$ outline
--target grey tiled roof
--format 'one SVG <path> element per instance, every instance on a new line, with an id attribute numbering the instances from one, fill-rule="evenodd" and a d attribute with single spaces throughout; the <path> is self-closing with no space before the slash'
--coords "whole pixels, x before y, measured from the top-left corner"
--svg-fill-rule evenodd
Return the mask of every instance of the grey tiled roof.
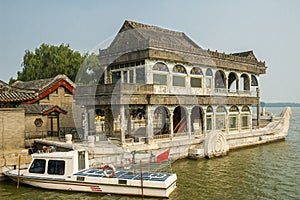
<path id="1" fill-rule="evenodd" d="M 185 33 L 171 30 L 155 26 L 140 23 L 126 20 L 120 30 L 118 34 L 115 38 L 111 44 L 108 49 L 118 52 L 120 50 L 124 50 L 124 48 L 129 49 L 144 48 L 150 47 L 154 44 L 163 46 L 166 45 L 175 50 L 179 46 L 184 48 L 195 49 L 202 49 L 198 45 L 189 38 Z"/>
<path id="2" fill-rule="evenodd" d="M 126 20 L 124 23 L 123 27 L 121 28 L 120 32 L 123 32 L 125 30 L 135 29 L 136 30 L 141 34 L 144 39 L 149 39 L 158 41 L 158 42 L 171 44 L 181 46 L 193 48 L 200 48 L 197 44 L 192 41 L 185 33 L 171 30 L 159 27 L 140 23 Z"/>
<path id="3" fill-rule="evenodd" d="M 30 100 L 34 99 L 37 95 L 35 91 L 11 86 L 0 80 L 0 102 L 4 103 L 21 102 Z"/>
<path id="4" fill-rule="evenodd" d="M 24 81 L 26 82 L 20 81 L 16 81 L 13 85 L 13 86 L 24 89 L 30 89 L 34 90 L 39 93 L 40 93 L 48 89 L 58 82 L 58 81 L 63 80 L 67 81 L 72 87 L 75 87 L 75 84 L 65 75 L 57 75 L 56 77 L 52 78 L 42 79 L 30 81 Z"/>
<path id="5" fill-rule="evenodd" d="M 254 54 L 253 51 L 247 51 L 243 52 L 240 52 L 231 54 L 233 55 L 241 57 L 246 57 L 252 59 L 257 60 L 257 59 Z"/>

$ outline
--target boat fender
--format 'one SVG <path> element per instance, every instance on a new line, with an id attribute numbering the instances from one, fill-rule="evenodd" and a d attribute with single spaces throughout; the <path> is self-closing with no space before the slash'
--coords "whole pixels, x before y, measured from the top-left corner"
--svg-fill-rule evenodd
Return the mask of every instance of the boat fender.
<path id="1" fill-rule="evenodd" d="M 115 171 L 116 171 L 115 167 L 111 164 L 106 164 L 103 168 L 103 173 L 106 177 L 111 178 L 115 175 Z M 107 169 L 110 169 L 112 172 L 109 174 L 107 173 Z"/>

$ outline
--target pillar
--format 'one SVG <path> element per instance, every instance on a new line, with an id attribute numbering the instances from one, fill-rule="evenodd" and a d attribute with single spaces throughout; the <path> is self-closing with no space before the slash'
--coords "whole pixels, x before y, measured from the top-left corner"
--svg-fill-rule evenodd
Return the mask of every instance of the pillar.
<path id="1" fill-rule="evenodd" d="M 217 107 L 213 108 L 212 119 L 212 130 L 216 130 L 216 108 Z"/>
<path id="2" fill-rule="evenodd" d="M 95 109 L 93 108 L 89 108 L 88 111 L 88 126 L 89 130 L 88 131 L 88 135 L 95 135 L 96 131 L 95 130 Z"/>
<path id="3" fill-rule="evenodd" d="M 249 114 L 249 124 L 250 132 L 252 133 L 253 126 L 252 113 L 252 109 L 251 112 Z"/>
<path id="4" fill-rule="evenodd" d="M 146 112 L 147 120 L 146 135 L 148 143 L 152 143 L 151 142 L 153 138 L 153 117 L 154 113 L 151 112 L 151 105 L 148 104 L 146 107 L 146 110 L 147 114 Z"/>
<path id="5" fill-rule="evenodd" d="M 84 140 L 87 140 L 89 128 L 88 125 L 89 125 L 88 120 L 88 111 L 86 107 L 83 114 L 83 122 L 84 136 Z"/>
<path id="6" fill-rule="evenodd" d="M 227 95 L 229 91 L 229 87 L 227 86 L 229 86 L 228 82 L 228 78 L 225 73 L 226 78 L 225 76 L 225 92 Z"/>
<path id="7" fill-rule="evenodd" d="M 241 125 L 242 127 L 242 116 L 240 112 L 238 114 L 237 121 L 238 125 L 237 123 L 238 127 L 238 131 L 241 132 L 242 128 Z M 249 118 L 248 119 L 249 121 Z M 249 122 L 248 123 L 249 125 Z"/>
<path id="8" fill-rule="evenodd" d="M 257 102 L 258 100 L 257 105 L 257 127 L 259 130 L 260 126 L 260 90 L 261 89 L 257 88 L 257 96 L 258 98 Z"/>
<path id="9" fill-rule="evenodd" d="M 136 83 L 136 68 L 134 68 L 133 71 L 133 83 Z"/>
<path id="10" fill-rule="evenodd" d="M 122 103 L 122 105 L 120 105 L 120 139 L 121 145 L 124 145 L 125 144 L 125 140 L 126 124 L 125 111 L 125 107 Z"/>
<path id="11" fill-rule="evenodd" d="M 188 130 L 186 131 L 188 131 L 188 135 L 191 136 L 192 127 L 191 126 L 191 119 L 192 109 L 187 109 L 187 126 Z"/>
<path id="12" fill-rule="evenodd" d="M 229 133 L 230 122 L 229 121 L 229 112 L 226 112 L 225 117 L 225 127 L 226 125 L 225 129 L 227 134 Z"/>
<path id="13" fill-rule="evenodd" d="M 104 121 L 105 127 L 105 132 L 106 136 L 112 136 L 114 132 L 114 117 L 112 113 L 111 109 L 107 108 L 106 107 L 104 112 L 105 117 Z"/>
<path id="14" fill-rule="evenodd" d="M 206 113 L 206 109 L 203 114 L 203 127 L 202 134 L 204 134 L 205 135 L 207 131 L 207 123 L 206 116 L 207 118 Z M 202 130 L 202 127 L 201 128 Z"/>
<path id="15" fill-rule="evenodd" d="M 60 123 L 59 119 L 60 113 L 58 113 L 57 116 L 57 136 L 60 137 Z"/>
<path id="16" fill-rule="evenodd" d="M 240 79 L 238 77 L 236 80 L 236 92 L 239 93 L 240 87 Z"/>
<path id="17" fill-rule="evenodd" d="M 173 126 L 173 114 L 174 116 L 173 111 L 170 110 L 170 116 L 169 114 L 170 124 L 170 138 L 173 138 L 174 137 Z"/>
<path id="18" fill-rule="evenodd" d="M 126 131 L 127 129 L 127 134 L 130 135 L 131 135 L 131 119 L 132 121 L 130 114 L 130 110 L 129 106 L 126 106 L 126 113 L 127 123 L 127 127 Z"/>

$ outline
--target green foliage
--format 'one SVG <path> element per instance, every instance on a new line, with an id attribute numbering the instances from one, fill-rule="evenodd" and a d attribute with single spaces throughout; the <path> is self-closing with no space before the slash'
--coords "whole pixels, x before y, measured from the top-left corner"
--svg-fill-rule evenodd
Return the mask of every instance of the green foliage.
<path id="1" fill-rule="evenodd" d="M 68 76 L 72 81 L 75 81 L 76 74 L 81 66 L 87 55 L 82 56 L 79 52 L 71 50 L 69 45 L 60 44 L 60 46 L 56 46 L 42 43 L 39 48 L 36 48 L 34 52 L 26 50 L 23 59 L 22 70 L 17 72 L 17 80 L 26 81 L 41 79 L 54 77 L 59 74 L 64 74 Z M 12 77 L 10 83 L 15 81 Z"/>

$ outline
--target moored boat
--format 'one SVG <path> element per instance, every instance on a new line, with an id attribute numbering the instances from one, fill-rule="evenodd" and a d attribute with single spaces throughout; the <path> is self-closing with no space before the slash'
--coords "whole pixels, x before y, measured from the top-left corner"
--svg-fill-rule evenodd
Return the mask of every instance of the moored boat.
<path id="1" fill-rule="evenodd" d="M 176 187 L 176 183 L 177 177 L 175 173 L 141 171 L 133 171 L 117 170 L 111 165 L 106 165 L 102 168 L 88 168 L 88 154 L 83 150 L 73 150 L 75 151 L 63 152 L 57 152 L 32 154 L 33 158 L 29 168 L 24 170 L 18 170 L 18 169 L 5 172 L 5 175 L 17 182 L 41 188 L 49 189 L 75 191 L 103 193 L 127 195 L 134 195 L 160 197 L 168 197 Z"/>

